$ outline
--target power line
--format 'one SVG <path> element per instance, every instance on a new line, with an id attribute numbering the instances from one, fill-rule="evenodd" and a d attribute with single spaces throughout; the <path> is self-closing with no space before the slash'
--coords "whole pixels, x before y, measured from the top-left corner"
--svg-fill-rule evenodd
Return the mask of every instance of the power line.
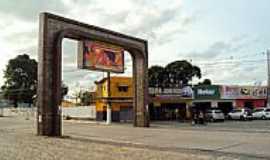
<path id="1" fill-rule="evenodd" d="M 246 60 L 230 61 L 218 61 L 212 62 L 198 63 L 194 62 L 194 64 L 207 66 L 208 64 L 208 66 L 215 65 L 226 65 L 230 64 L 234 65 L 235 64 L 239 64 L 244 63 L 242 64 L 258 63 L 263 64 L 260 62 L 267 61 L 267 59 L 250 60 L 245 59 Z M 64 70 L 62 71 L 66 73 L 71 72 L 86 72 L 91 73 L 95 71 L 91 71 L 79 69 L 70 69 L 68 70 Z M 134 65 L 127 64 L 125 66 L 131 67 Z M 103 73 L 101 72 L 99 71 L 99 73 Z"/>

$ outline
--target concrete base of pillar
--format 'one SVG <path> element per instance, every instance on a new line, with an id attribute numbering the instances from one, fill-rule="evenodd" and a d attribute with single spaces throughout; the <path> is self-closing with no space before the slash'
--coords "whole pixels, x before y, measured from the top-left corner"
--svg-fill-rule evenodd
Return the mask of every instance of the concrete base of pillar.
<path id="1" fill-rule="evenodd" d="M 106 123 L 108 125 L 110 125 L 112 121 L 112 110 L 110 105 L 107 105 L 107 114 L 106 118 L 107 116 Z"/>
<path id="2" fill-rule="evenodd" d="M 62 136 L 61 123 L 61 115 L 38 115 L 37 119 L 38 131 L 38 135 L 43 136 L 57 137 L 61 137 Z"/>

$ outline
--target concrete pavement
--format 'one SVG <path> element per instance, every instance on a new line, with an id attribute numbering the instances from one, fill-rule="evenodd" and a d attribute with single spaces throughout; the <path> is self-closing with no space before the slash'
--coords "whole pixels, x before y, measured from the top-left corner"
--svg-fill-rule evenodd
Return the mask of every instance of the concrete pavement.
<path id="1" fill-rule="evenodd" d="M 270 154 L 269 150 L 270 146 L 270 133 L 239 131 L 235 132 L 215 130 L 213 129 L 207 130 L 207 126 L 196 126 L 193 130 L 192 127 L 183 129 L 174 127 L 174 128 L 167 127 L 167 128 L 157 126 L 150 128 L 134 128 L 130 125 L 115 125 L 109 126 L 90 124 L 84 124 L 64 123 L 64 134 L 74 136 L 87 138 L 104 141 L 109 141 L 119 143 L 128 143 L 153 147 L 167 149 L 175 150 L 180 149 L 186 149 L 202 151 L 207 151 L 215 153 L 226 153 L 230 154 L 241 155 L 251 158 L 263 158 L 270 159 Z"/>
<path id="2" fill-rule="evenodd" d="M 177 123 L 169 123 L 172 125 L 158 123 L 154 123 L 151 128 L 135 128 L 130 124 L 114 124 L 107 126 L 101 123 L 96 123 L 85 121 L 80 122 L 76 121 L 64 121 L 63 126 L 63 132 L 65 136 L 68 136 L 71 141 L 78 140 L 87 144 L 90 143 L 105 144 L 143 149 L 149 149 L 157 153 L 170 152 L 200 155 L 210 155 L 216 159 L 220 157 L 227 157 L 227 159 L 270 159 L 270 154 L 269 150 L 270 146 L 270 134 L 266 130 L 263 132 L 257 132 L 255 131 L 261 128 L 252 127 L 248 130 L 246 126 L 242 132 L 240 128 L 233 127 L 229 128 L 232 124 L 234 126 L 236 122 L 230 122 L 222 124 L 215 123 L 204 126 L 199 126 L 193 127 L 187 124 Z M 11 117 L 0 117 L 0 131 L 1 135 L 10 131 L 22 135 L 26 134 L 35 137 L 36 133 L 36 127 L 34 118 L 25 121 L 25 118 Z M 262 124 L 261 129 L 266 125 L 270 123 L 270 121 L 256 121 L 244 123 L 248 126 L 251 123 L 255 123 Z M 2 141 L 6 141 L 6 139 L 1 139 Z"/>

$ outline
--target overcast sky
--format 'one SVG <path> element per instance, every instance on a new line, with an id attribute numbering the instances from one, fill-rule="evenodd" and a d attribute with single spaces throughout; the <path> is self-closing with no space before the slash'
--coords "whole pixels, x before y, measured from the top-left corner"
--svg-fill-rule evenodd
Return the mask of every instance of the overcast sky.
<path id="1" fill-rule="evenodd" d="M 0 85 L 3 85 L 3 71 L 9 59 L 16 57 L 16 55 L 24 53 L 30 54 L 32 58 L 37 58 L 38 24 L 38 16 L 40 12 L 50 12 L 90 24 L 121 32 L 129 35 L 146 39 L 149 43 L 149 65 L 165 65 L 172 61 L 185 59 L 200 67 L 203 74 L 203 78 L 210 78 L 214 83 L 221 84 L 248 84 L 261 83 L 266 84 L 266 55 L 262 53 L 268 48 L 270 48 L 270 12 L 270 0 L 264 0 L 254 1 L 240 0 L 158 0 L 154 1 L 134 0 L 48 0 L 29 0 L 25 1 L 13 0 L 0 0 L 0 46 L 1 50 L 0 67 Z M 64 58 L 63 79 L 69 86 L 87 88 L 91 88 L 93 81 L 102 78 L 105 74 L 95 72 L 76 70 L 76 41 L 64 40 Z M 126 53 L 126 74 L 131 76 L 131 61 L 129 55 Z"/>

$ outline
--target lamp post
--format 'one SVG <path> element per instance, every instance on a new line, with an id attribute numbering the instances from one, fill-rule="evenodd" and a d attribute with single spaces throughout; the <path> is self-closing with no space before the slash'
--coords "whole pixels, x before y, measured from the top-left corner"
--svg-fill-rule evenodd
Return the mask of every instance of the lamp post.
<path id="1" fill-rule="evenodd" d="M 270 99 L 270 54 L 269 50 L 266 51 L 267 57 L 267 79 L 268 77 L 267 86 L 267 107 L 270 107 L 270 103 L 269 105 Z"/>
<path id="2" fill-rule="evenodd" d="M 110 81 L 110 72 L 107 72 L 107 90 L 108 94 L 107 103 L 107 114 L 106 118 L 107 116 L 106 120 L 106 124 L 109 125 L 110 125 L 112 120 L 111 115 L 112 110 L 111 103 L 111 96 Z"/>

